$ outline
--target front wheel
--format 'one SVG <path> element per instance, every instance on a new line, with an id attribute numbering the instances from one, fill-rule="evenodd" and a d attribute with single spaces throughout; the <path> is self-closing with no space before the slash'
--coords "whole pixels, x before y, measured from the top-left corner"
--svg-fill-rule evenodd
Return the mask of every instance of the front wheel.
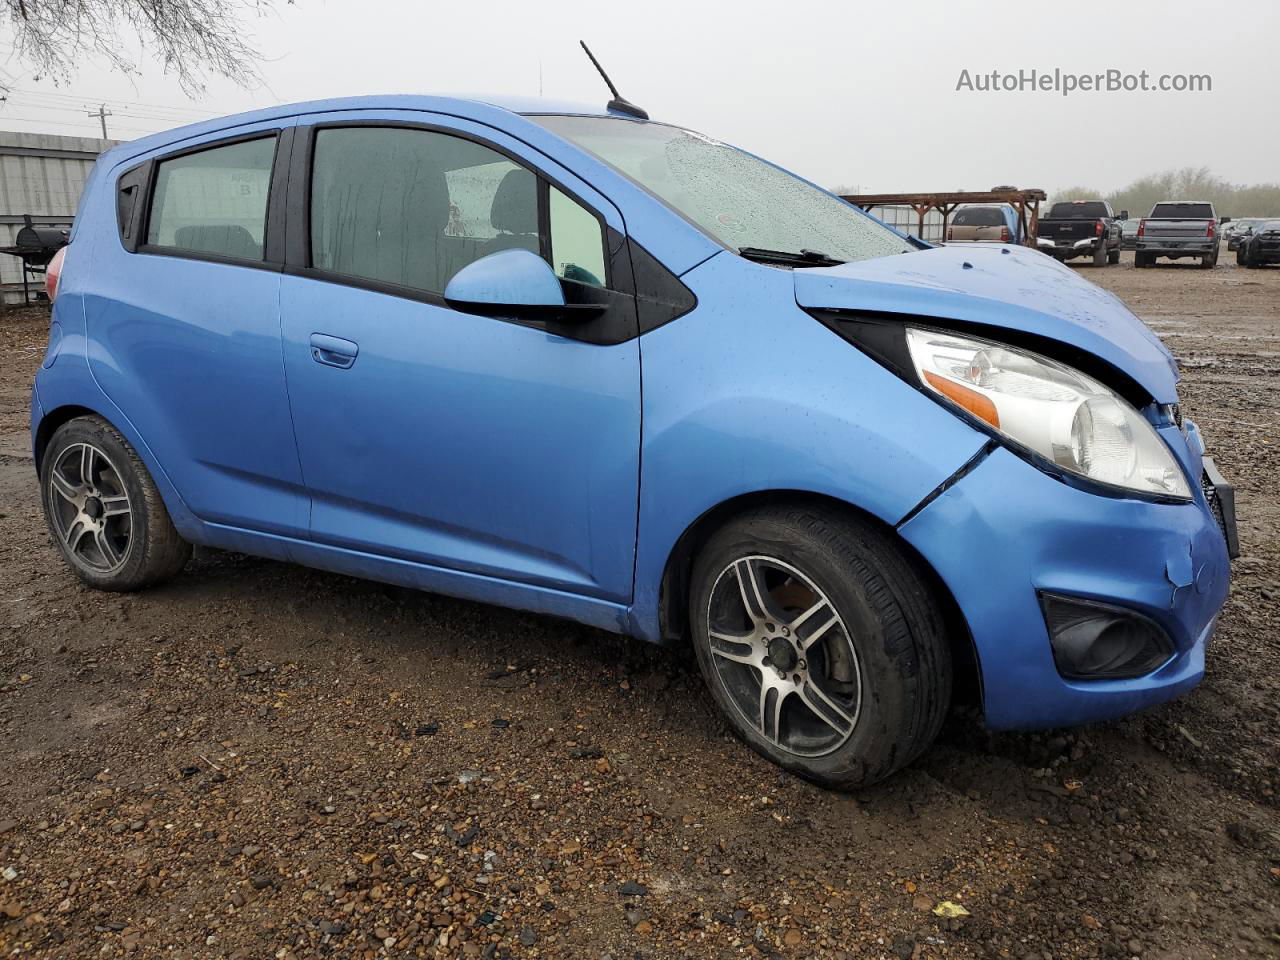
<path id="1" fill-rule="evenodd" d="M 130 591 L 155 584 L 178 573 L 191 556 L 191 546 L 178 535 L 147 469 L 129 443 L 105 421 L 97 417 L 80 417 L 67 422 L 55 432 L 42 456 L 40 476 L 42 502 L 49 530 L 65 562 L 85 584 L 101 590 Z"/>
<path id="2" fill-rule="evenodd" d="M 933 741 L 948 708 L 952 682 L 951 657 L 939 604 L 919 572 L 887 534 L 853 514 L 813 507 L 770 507 L 739 517 L 714 535 L 696 558 L 692 576 L 690 613 L 699 665 L 715 700 L 738 735 L 766 758 L 808 779 L 830 787 L 854 788 L 880 781 L 913 760 Z"/>

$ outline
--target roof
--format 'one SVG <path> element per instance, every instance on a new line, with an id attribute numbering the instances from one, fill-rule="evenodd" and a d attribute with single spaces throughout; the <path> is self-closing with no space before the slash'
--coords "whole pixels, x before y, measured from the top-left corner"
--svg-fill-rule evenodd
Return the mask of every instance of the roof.
<path id="1" fill-rule="evenodd" d="M 126 143 L 110 151 L 113 160 L 134 156 L 180 141 L 240 126 L 300 115 L 375 109 L 392 109 L 436 112 L 483 122 L 492 122 L 506 115 L 562 114 L 623 117 L 627 115 L 610 112 L 605 106 L 538 98 L 472 94 L 452 95 L 380 94 L 290 103 L 216 118 L 146 136 Z"/>

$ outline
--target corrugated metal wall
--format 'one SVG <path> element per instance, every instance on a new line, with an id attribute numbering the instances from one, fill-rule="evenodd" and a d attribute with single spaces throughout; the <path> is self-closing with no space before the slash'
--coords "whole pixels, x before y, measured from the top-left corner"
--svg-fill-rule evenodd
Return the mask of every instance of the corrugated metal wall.
<path id="1" fill-rule="evenodd" d="M 98 154 L 120 141 L 91 138 L 0 131 L 0 246 L 11 246 L 28 213 L 36 224 L 69 229 L 85 182 Z M 0 254 L 0 284 L 7 302 L 20 302 L 22 295 L 21 261 L 15 257 Z"/>

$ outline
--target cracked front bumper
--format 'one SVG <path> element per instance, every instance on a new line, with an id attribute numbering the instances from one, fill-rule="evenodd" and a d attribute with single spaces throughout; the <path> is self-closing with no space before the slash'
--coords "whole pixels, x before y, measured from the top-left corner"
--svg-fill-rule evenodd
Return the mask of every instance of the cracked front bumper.
<path id="1" fill-rule="evenodd" d="M 1005 449 L 999 448 L 899 529 L 902 535 L 920 552 L 949 587 L 969 626 L 980 665 L 987 722 L 992 729 L 1041 728 L 1076 725 L 1120 716 L 1170 699 L 1196 686 L 1204 672 L 1204 652 L 1229 588 L 1229 562 L 1224 534 L 1201 491 L 1194 503 L 1168 504 L 1094 494 L 1052 478 Z M 1101 601 L 1134 610 L 1159 623 L 1174 645 L 1174 655 L 1153 673 L 1125 680 L 1066 680 L 1057 670 L 1037 592 Z"/>

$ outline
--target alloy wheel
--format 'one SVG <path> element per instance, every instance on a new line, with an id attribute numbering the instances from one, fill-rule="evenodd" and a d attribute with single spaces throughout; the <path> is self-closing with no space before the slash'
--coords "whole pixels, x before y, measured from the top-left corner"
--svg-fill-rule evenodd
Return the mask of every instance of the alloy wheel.
<path id="1" fill-rule="evenodd" d="M 122 566 L 126 560 L 133 527 L 131 503 L 120 472 L 101 449 L 89 443 L 79 442 L 70 445 L 59 454 L 49 473 L 49 506 L 55 534 L 74 563 L 95 574 L 110 574 Z"/>
<path id="2" fill-rule="evenodd" d="M 856 729 L 861 705 L 861 670 L 857 653 L 843 619 L 828 597 L 807 574 L 777 558 L 755 555 L 736 559 L 720 572 L 711 591 L 707 615 L 709 645 L 718 678 L 730 699 L 749 725 L 773 746 L 798 756 L 813 757 L 829 753 L 844 744 Z"/>

